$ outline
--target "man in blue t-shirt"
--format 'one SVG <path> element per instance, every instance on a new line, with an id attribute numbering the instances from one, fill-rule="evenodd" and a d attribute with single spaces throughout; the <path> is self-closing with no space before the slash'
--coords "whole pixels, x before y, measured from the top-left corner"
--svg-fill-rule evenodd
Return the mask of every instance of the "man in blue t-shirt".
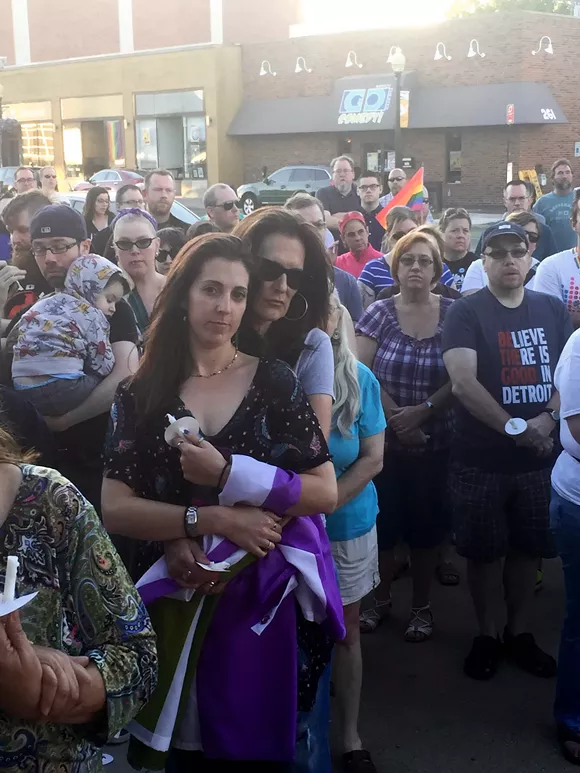
<path id="1" fill-rule="evenodd" d="M 560 400 L 552 379 L 562 349 L 573 328 L 565 307 L 559 299 L 523 288 L 531 262 L 530 247 L 525 229 L 508 220 L 489 229 L 484 237 L 483 262 L 490 286 L 456 301 L 447 312 L 443 332 L 444 361 L 458 402 L 456 436 L 453 446 L 449 487 L 456 523 L 457 551 L 468 560 L 471 590 L 480 630 L 463 668 L 470 677 L 483 680 L 493 677 L 503 656 L 535 676 L 552 677 L 556 673 L 556 661 L 538 647 L 528 628 L 539 558 L 555 556 L 549 525 L 550 474 L 554 459 L 554 434 L 558 425 Z M 507 623 L 501 643 L 497 611 L 505 601 L 507 608 Z"/>
<path id="2" fill-rule="evenodd" d="M 551 174 L 554 191 L 539 198 L 532 210 L 545 218 L 547 225 L 551 228 L 558 252 L 570 249 L 576 246 L 577 237 L 570 223 L 571 209 L 574 197 L 574 192 L 572 188 L 573 175 L 570 163 L 567 159 L 559 159 L 552 165 Z"/>

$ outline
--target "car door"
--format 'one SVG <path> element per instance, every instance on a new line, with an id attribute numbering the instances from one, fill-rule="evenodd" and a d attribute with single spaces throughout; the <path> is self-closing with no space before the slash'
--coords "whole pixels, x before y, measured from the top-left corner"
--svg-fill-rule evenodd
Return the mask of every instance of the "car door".
<path id="1" fill-rule="evenodd" d="M 289 196 L 288 187 L 292 170 L 289 168 L 284 168 L 275 172 L 268 176 L 269 183 L 264 185 L 260 195 L 263 204 L 283 204 Z"/>
<path id="2" fill-rule="evenodd" d="M 298 192 L 305 192 L 309 193 L 314 192 L 313 185 L 315 177 L 314 173 L 314 169 L 307 167 L 297 167 L 292 170 L 288 187 L 288 194 L 285 200 L 291 196 Z"/>

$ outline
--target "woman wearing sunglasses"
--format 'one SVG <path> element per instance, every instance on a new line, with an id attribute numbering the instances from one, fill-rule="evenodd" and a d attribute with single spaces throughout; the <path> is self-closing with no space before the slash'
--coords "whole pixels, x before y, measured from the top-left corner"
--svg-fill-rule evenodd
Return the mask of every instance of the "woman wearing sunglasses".
<path id="1" fill-rule="evenodd" d="M 507 216 L 505 220 L 518 224 L 527 232 L 532 252 L 532 261 L 524 286 L 528 289 L 534 290 L 536 272 L 540 262 L 533 254 L 541 238 L 542 226 L 534 213 L 527 211 L 523 212 L 515 212 Z M 463 295 L 469 295 L 487 286 L 488 278 L 483 268 L 483 260 L 479 258 L 471 263 L 466 273 L 461 290 Z"/>
<path id="2" fill-rule="evenodd" d="M 139 330 L 143 335 L 148 328 L 151 314 L 157 298 L 165 283 L 165 277 L 156 271 L 156 258 L 161 244 L 157 235 L 157 223 L 151 215 L 143 210 L 136 208 L 135 209 L 121 210 L 113 222 L 113 243 L 118 264 L 133 283 L 134 287 L 127 299 L 133 310 Z"/>
<path id="3" fill-rule="evenodd" d="M 185 243 L 185 237 L 182 229 L 170 227 L 161 229 L 157 233 L 157 238 L 159 239 L 160 247 L 155 259 L 156 269 L 159 274 L 163 275 L 167 274 L 173 261 Z"/>

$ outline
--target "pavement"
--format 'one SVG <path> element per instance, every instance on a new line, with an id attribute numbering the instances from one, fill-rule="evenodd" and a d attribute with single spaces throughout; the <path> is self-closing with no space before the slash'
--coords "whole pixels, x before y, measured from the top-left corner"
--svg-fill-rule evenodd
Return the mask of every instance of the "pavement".
<path id="1" fill-rule="evenodd" d="M 505 664 L 491 682 L 481 683 L 469 679 L 462 673 L 462 664 L 474 634 L 474 618 L 465 580 L 465 566 L 458 558 L 462 579 L 459 587 L 445 589 L 435 582 L 432 604 L 436 625 L 433 639 L 423 644 L 407 644 L 403 638 L 410 606 L 411 582 L 406 577 L 393 585 L 393 615 L 373 634 L 362 637 L 365 676 L 361 706 L 360 729 L 365 745 L 371 752 L 379 773 L 545 773 L 554 773 L 575 769 L 564 761 L 555 742 L 552 715 L 555 681 L 536 678 Z M 564 593 L 559 560 L 545 562 L 545 586 L 536 596 L 534 632 L 540 645 L 556 656 L 564 607 Z M 124 759 L 125 747 L 109 749 L 117 760 L 104 770 L 111 773 L 128 773 L 131 769 Z M 336 749 L 336 720 L 331 722 L 331 738 Z"/>

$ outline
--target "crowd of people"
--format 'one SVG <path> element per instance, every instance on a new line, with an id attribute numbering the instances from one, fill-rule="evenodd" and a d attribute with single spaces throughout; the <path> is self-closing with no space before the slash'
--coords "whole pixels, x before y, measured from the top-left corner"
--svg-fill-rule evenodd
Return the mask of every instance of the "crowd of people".
<path id="1" fill-rule="evenodd" d="M 490 680 L 505 661 L 539 678 L 557 677 L 555 720 L 562 753 L 580 765 L 580 612 L 576 582 L 580 569 L 580 334 L 580 189 L 573 189 L 572 165 L 564 158 L 552 165 L 553 191 L 535 201 L 530 184 L 515 178 L 503 188 L 504 218 L 487 226 L 473 251 L 472 218 L 466 208 L 449 208 L 435 224 L 426 189 L 421 210 L 392 206 L 383 226 L 376 216 L 405 185 L 405 170 L 391 169 L 386 194 L 379 173 L 364 170 L 356 181 L 353 159 L 343 155 L 332 161 L 333 183 L 315 196 L 296 194 L 282 207 L 264 207 L 242 219 L 236 192 L 223 182 L 212 185 L 203 198 L 207 216 L 188 229 L 171 215 L 176 185 L 167 169 L 148 172 L 143 189 L 130 183 L 117 190 L 114 217 L 106 188 L 89 189 L 83 216 L 55 198 L 56 172 L 42 169 L 40 189 L 32 170 L 21 168 L 1 216 L 11 240 L 11 258 L 0 263 L 1 354 L 0 419 L 0 571 L 18 555 L 18 596 L 39 592 L 25 607 L 0 619 L 0 768 L 6 772 L 41 769 L 45 773 L 91 773 L 100 769 L 102 744 L 130 737 L 128 759 L 137 770 L 251 770 L 331 773 L 328 727 L 332 679 L 344 771 L 376 771 L 358 728 L 363 669 L 361 633 L 371 635 L 389 617 L 396 574 L 408 565 L 413 589 L 404 640 L 419 645 L 435 633 L 437 610 L 431 604 L 433 580 L 450 585 L 461 582 L 453 551 L 464 558 L 477 626 L 462 668 L 471 679 Z M 561 555 L 568 602 L 558 661 L 538 646 L 531 630 L 535 593 L 544 561 Z"/>

